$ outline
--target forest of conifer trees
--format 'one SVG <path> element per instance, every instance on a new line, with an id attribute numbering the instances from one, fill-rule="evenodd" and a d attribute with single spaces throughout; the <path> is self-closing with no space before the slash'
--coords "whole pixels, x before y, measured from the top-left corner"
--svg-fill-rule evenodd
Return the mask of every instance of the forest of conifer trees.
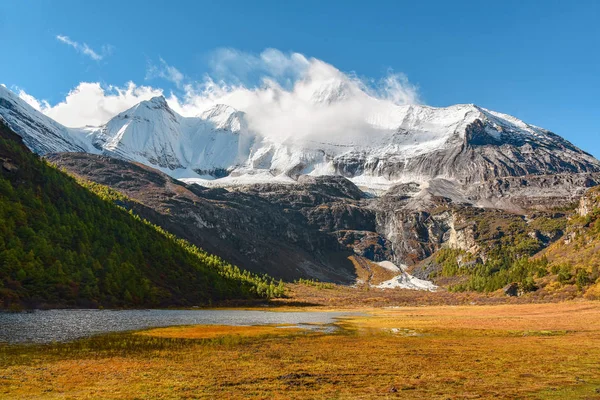
<path id="1" fill-rule="evenodd" d="M 33 154 L 22 145 L 18 137 L 0 123 L 0 307 L 75 306 L 137 307 L 148 306 L 181 306 L 200 305 L 234 299 L 263 299 L 283 295 L 283 284 L 270 278 L 243 271 L 139 218 L 116 204 L 124 204 L 127 200 L 114 191 L 100 185 L 77 181 Z"/>

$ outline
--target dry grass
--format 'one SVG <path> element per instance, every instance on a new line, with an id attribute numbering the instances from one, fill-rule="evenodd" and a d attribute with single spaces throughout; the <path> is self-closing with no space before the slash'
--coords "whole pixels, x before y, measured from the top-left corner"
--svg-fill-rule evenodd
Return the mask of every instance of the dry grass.
<path id="1" fill-rule="evenodd" d="M 327 308 L 348 309 L 371 307 L 402 306 L 429 305 L 469 305 L 474 303 L 481 304 L 501 304 L 508 303 L 513 304 L 533 301 L 531 297 L 510 298 L 501 293 L 485 294 L 474 292 L 454 293 L 441 289 L 436 292 L 405 290 L 391 290 L 381 289 L 364 286 L 352 287 L 337 285 L 330 289 L 324 289 L 307 285 L 297 284 L 286 284 L 286 298 L 271 300 L 271 306 L 308 305 Z"/>
<path id="2" fill-rule="evenodd" d="M 371 311 L 370 316 L 361 318 L 357 317 L 352 320 L 355 325 L 366 327 L 393 327 L 399 323 L 408 328 L 449 330 L 454 329 L 507 331 L 516 330 L 560 330 L 572 332 L 584 331 L 589 332 L 600 331 L 600 302 L 579 301 L 575 302 L 521 305 L 514 305 L 506 304 L 490 306 L 452 306 L 391 308 Z"/>
<path id="3" fill-rule="evenodd" d="M 301 331 L 301 329 L 279 325 L 251 326 L 233 326 L 211 325 L 201 326 L 179 326 L 153 329 L 136 333 L 135 334 L 164 338 L 199 339 L 211 339 L 226 336 L 232 336 L 251 337 L 268 335 L 273 336 L 287 336 L 291 333 L 296 333 Z"/>
<path id="4" fill-rule="evenodd" d="M 326 289 L 307 285 L 291 284 L 286 284 L 286 298 L 273 299 L 269 305 L 274 306 L 310 305 L 324 308 L 349 309 L 371 307 L 409 306 L 476 305 L 542 303 L 555 303 L 586 298 L 590 300 L 600 299 L 600 287 L 591 286 L 585 293 L 578 290 L 577 286 L 573 284 L 562 285 L 555 281 L 555 277 L 546 277 L 539 281 L 540 289 L 518 297 L 510 297 L 505 295 L 502 290 L 490 293 L 466 292 L 450 292 L 443 288 L 439 288 L 436 292 L 380 289 L 363 285 L 359 285 L 355 287 L 336 285 Z"/>
<path id="5" fill-rule="evenodd" d="M 121 334 L 63 345 L 0 347 L 0 399 L 91 399 L 250 398 L 273 399 L 305 398 L 344 399 L 386 398 L 427 399 L 465 399 L 478 398 L 513 399 L 598 399 L 600 386 L 600 302 L 571 302 L 553 304 L 365 309 L 365 315 L 351 317 L 339 323 L 344 329 L 335 334 L 263 332 L 257 335 L 255 327 L 232 329 L 220 327 L 199 327 L 171 328 L 148 331 L 153 335 Z"/>

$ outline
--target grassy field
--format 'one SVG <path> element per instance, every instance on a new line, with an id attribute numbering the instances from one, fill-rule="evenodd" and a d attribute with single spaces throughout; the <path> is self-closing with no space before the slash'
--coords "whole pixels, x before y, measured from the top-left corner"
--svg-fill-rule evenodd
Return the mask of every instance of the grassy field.
<path id="1" fill-rule="evenodd" d="M 39 346 L 0 346 L 0 399 L 104 399 L 287 398 L 359 399 L 363 398 L 456 399 L 490 398 L 501 399 L 600 399 L 600 303 L 580 301 L 549 304 L 517 304 L 470 306 L 439 306 L 363 309 L 363 314 L 340 321 L 338 331 L 332 334 L 314 333 L 271 327 L 210 327 L 204 326 L 164 328 L 141 332 L 101 336 L 70 343 Z"/>

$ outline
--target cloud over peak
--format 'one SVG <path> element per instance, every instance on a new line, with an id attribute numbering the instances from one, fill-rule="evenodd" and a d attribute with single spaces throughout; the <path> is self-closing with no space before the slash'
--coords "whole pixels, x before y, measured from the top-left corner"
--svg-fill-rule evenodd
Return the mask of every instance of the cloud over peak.
<path id="1" fill-rule="evenodd" d="M 119 113 L 132 107 L 140 102 L 163 94 L 162 90 L 144 86 L 138 86 L 132 82 L 128 82 L 124 87 L 110 86 L 103 87 L 99 82 L 82 82 L 68 93 L 64 100 L 52 106 L 45 100 L 40 101 L 21 89 L 17 92 L 19 97 L 38 110 L 60 123 L 69 127 L 79 127 L 87 125 L 102 125 Z"/>
<path id="2" fill-rule="evenodd" d="M 389 71 L 384 77 L 377 79 L 359 78 L 356 74 L 343 72 L 332 65 L 316 58 L 310 58 L 298 53 L 287 53 L 274 49 L 268 49 L 258 54 L 251 54 L 232 49 L 222 49 L 215 52 L 210 61 L 211 72 L 198 81 L 193 81 L 160 57 L 157 65 L 149 64 L 145 79 L 161 78 L 175 83 L 176 91 L 166 95 L 169 106 L 184 117 L 197 116 L 217 104 L 224 104 L 246 113 L 250 129 L 276 140 L 294 140 L 298 138 L 320 138 L 341 135 L 361 135 L 379 129 L 387 129 L 394 124 L 397 106 L 420 103 L 417 87 L 409 82 L 405 75 Z M 93 82 L 82 82 L 67 95 L 64 101 L 54 105 L 39 101 L 23 91 L 19 93 L 22 98 L 62 124 L 73 127 L 89 124 L 99 125 L 107 122 L 110 118 L 144 100 L 163 94 L 163 89 L 147 86 L 139 86 L 130 81 L 125 87 L 106 86 Z"/>
<path id="3" fill-rule="evenodd" d="M 299 53 L 292 53 L 286 54 L 276 49 L 269 48 L 258 54 L 253 54 L 230 48 L 222 48 L 213 52 L 210 58 L 209 65 L 212 70 L 211 77 L 216 79 L 238 84 L 250 85 L 260 79 L 268 77 L 278 80 L 281 83 L 289 84 L 301 77 L 310 66 L 311 62 L 303 55 Z"/>

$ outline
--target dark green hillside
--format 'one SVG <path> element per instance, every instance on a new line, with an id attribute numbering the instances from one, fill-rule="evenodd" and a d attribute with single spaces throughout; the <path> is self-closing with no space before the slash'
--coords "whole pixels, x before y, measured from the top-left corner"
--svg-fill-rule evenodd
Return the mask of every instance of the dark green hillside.
<path id="1" fill-rule="evenodd" d="M 103 186 L 92 184 L 84 186 L 31 153 L 21 142 L 20 138 L 0 122 L 0 307 L 52 305 L 50 306 L 151 306 L 208 304 L 213 302 L 232 299 L 265 298 L 278 295 L 282 289 L 269 278 L 243 272 L 220 259 L 184 242 L 129 213 L 118 205 L 126 200 Z"/>

